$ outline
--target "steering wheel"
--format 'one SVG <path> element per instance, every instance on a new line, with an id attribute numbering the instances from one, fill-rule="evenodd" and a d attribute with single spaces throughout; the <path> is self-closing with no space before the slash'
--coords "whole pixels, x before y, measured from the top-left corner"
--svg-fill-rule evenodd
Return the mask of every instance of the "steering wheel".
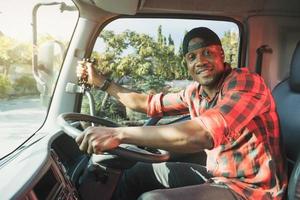
<path id="1" fill-rule="evenodd" d="M 155 152 L 151 151 L 151 152 L 133 145 L 126 144 L 122 144 L 116 148 L 106 152 L 108 153 L 119 156 L 129 160 L 151 163 L 163 162 L 168 160 L 170 156 L 168 152 L 160 149 L 155 149 Z M 78 113 L 63 113 L 58 116 L 58 122 L 61 127 L 66 134 L 75 139 L 78 135 L 82 134 L 82 131 L 72 126 L 69 122 L 72 121 L 80 121 L 89 122 L 104 126 L 111 127 L 118 127 L 119 125 L 111 121 L 101 118 L 94 116 Z"/>

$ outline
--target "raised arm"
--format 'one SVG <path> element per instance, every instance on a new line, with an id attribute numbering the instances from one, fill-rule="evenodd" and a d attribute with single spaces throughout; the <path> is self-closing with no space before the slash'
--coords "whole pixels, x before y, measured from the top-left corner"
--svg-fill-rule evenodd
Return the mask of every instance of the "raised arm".
<path id="1" fill-rule="evenodd" d="M 131 109 L 140 112 L 146 113 L 147 111 L 147 95 L 145 94 L 139 93 L 126 88 L 119 85 L 113 82 L 111 82 L 105 91 L 109 93 L 112 96 L 119 100 L 122 104 Z M 88 83 L 96 87 L 101 87 L 104 83 L 106 79 L 106 77 L 99 73 L 97 73 L 92 63 L 84 61 L 80 61 L 78 62 L 77 71 L 77 76 L 83 78 L 87 78 Z"/>

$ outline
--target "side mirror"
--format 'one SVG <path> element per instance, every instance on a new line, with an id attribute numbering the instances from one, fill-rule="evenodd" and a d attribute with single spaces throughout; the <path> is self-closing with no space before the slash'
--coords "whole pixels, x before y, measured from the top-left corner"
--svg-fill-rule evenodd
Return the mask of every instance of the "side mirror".
<path id="1" fill-rule="evenodd" d="M 59 65 L 62 63 L 62 60 L 64 56 L 65 50 L 64 46 L 61 42 L 55 41 L 49 41 L 44 43 L 39 47 L 38 52 L 38 70 L 42 71 L 47 74 L 50 75 L 52 75 L 56 69 L 60 67 Z"/>
<path id="2" fill-rule="evenodd" d="M 54 82 L 56 80 L 58 71 L 59 71 L 62 60 L 64 58 L 65 50 L 64 46 L 61 42 L 55 41 L 48 41 L 39 46 L 37 56 L 37 65 L 33 67 L 33 72 L 37 83 L 37 87 L 40 93 L 41 100 L 43 105 L 48 105 L 48 104 L 53 92 Z"/>

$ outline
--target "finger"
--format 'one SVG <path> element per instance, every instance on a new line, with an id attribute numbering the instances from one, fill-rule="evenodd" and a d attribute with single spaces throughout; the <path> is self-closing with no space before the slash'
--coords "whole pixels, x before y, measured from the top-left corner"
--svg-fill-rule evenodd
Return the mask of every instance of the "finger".
<path id="1" fill-rule="evenodd" d="M 80 68 L 78 69 L 77 70 L 77 77 L 82 79 L 85 80 L 88 78 L 88 74 L 86 69 L 84 68 Z"/>
<path id="2" fill-rule="evenodd" d="M 93 70 L 93 66 L 89 64 L 87 64 L 85 69 L 87 73 L 88 74 L 92 74 Z"/>
<path id="3" fill-rule="evenodd" d="M 81 74 L 80 75 L 85 71 L 87 71 L 85 69 L 86 67 L 84 65 L 80 64 L 78 64 L 76 70 L 77 74 Z"/>
<path id="4" fill-rule="evenodd" d="M 93 142 L 89 142 L 87 150 L 88 155 L 89 154 L 93 154 L 94 153 L 94 149 L 92 143 Z"/>
<path id="5" fill-rule="evenodd" d="M 77 66 L 77 70 L 80 69 L 85 69 L 86 68 L 86 64 L 84 63 L 78 63 Z"/>
<path id="6" fill-rule="evenodd" d="M 82 73 L 82 69 L 79 67 L 78 66 L 76 71 L 77 77 L 81 77 Z"/>
<path id="7" fill-rule="evenodd" d="M 76 73 L 77 75 L 77 77 L 82 77 L 82 78 L 87 76 L 86 70 L 82 69 L 78 69 Z"/>
<path id="8" fill-rule="evenodd" d="M 79 64 L 85 64 L 87 62 L 84 60 L 80 60 L 76 62 Z"/>
<path id="9" fill-rule="evenodd" d="M 76 137 L 75 140 L 78 145 L 80 145 L 81 144 L 85 134 L 84 135 L 84 131 L 83 133 Z"/>
<path id="10" fill-rule="evenodd" d="M 93 150 L 94 154 L 103 154 L 103 151 L 99 148 L 101 147 L 93 145 Z"/>
<path id="11" fill-rule="evenodd" d="M 84 133 L 84 137 L 80 145 L 79 144 L 79 149 L 82 151 L 86 152 L 88 147 L 88 141 L 89 143 L 88 139 L 89 137 L 88 136 L 88 132 L 85 131 Z"/>

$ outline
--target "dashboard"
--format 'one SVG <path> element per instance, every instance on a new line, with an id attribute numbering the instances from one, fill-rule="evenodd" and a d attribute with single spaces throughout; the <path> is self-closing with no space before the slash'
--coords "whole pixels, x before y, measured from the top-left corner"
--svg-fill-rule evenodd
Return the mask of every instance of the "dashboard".
<path id="1" fill-rule="evenodd" d="M 66 199 L 70 200 L 77 199 L 86 199 L 81 197 L 77 183 L 89 160 L 88 156 L 80 151 L 75 141 L 61 131 L 59 131 L 52 135 L 44 134 L 36 135 L 25 145 L 13 154 L 0 162 L 0 199 L 15 199 L 38 200 Z"/>
<path id="2" fill-rule="evenodd" d="M 86 166 L 87 160 L 84 155 L 78 149 L 74 141 L 64 134 L 62 134 L 55 139 L 52 143 L 50 149 L 50 155 L 46 165 L 42 171 L 44 172 L 40 178 L 33 185 L 26 193 L 23 199 L 30 200 L 54 200 L 65 199 L 72 200 L 81 199 L 75 185 L 77 169 L 83 171 L 77 167 L 81 166 L 80 162 L 85 161 L 82 165 L 82 167 Z"/>
<path id="3" fill-rule="evenodd" d="M 50 163 L 51 163 L 47 171 L 28 193 L 25 195 L 24 199 L 31 200 L 55 200 L 66 199 L 73 200 L 80 199 L 77 191 L 66 172 L 67 172 L 65 168 L 59 160 L 57 154 L 53 151 L 51 151 L 51 156 Z"/>

